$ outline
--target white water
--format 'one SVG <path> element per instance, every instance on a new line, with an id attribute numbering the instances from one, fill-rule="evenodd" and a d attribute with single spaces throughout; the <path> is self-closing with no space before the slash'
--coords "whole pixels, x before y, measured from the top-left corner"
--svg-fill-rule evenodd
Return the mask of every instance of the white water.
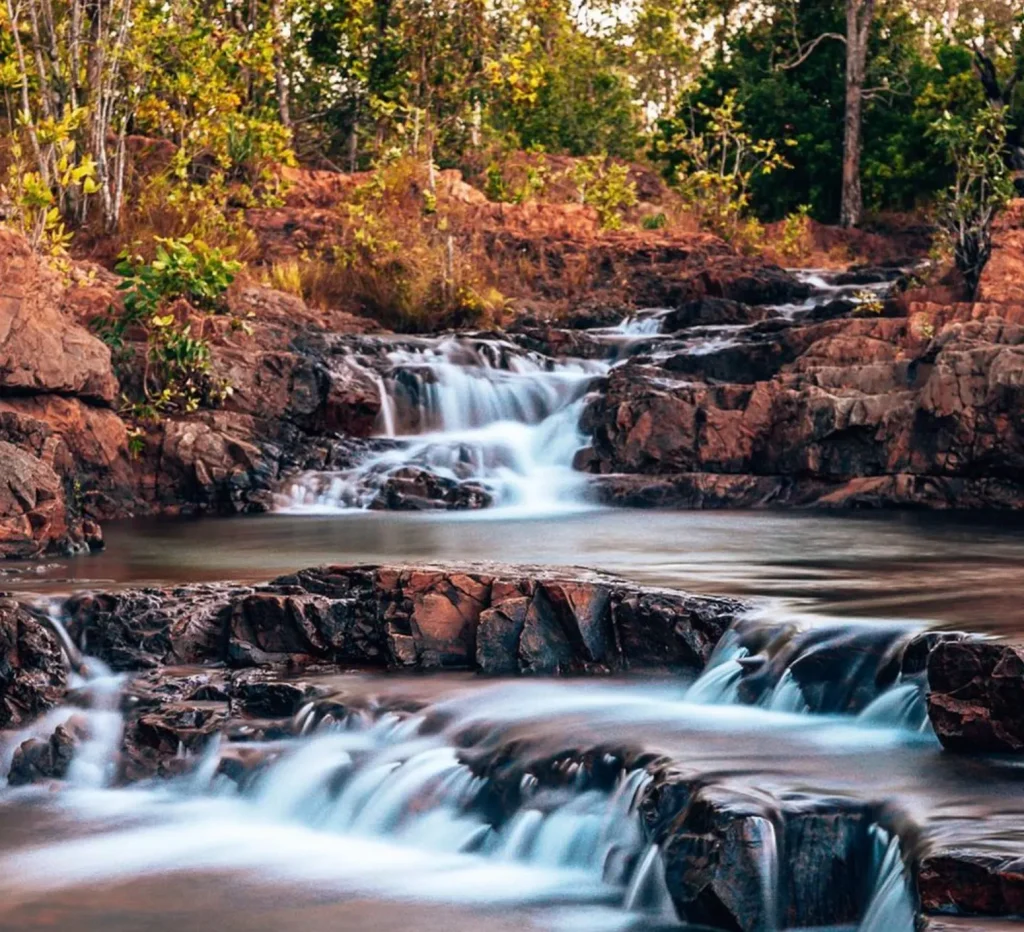
<path id="1" fill-rule="evenodd" d="M 9 908 L 57 891 L 181 873 L 248 872 L 266 883 L 313 885 L 317 889 L 377 898 L 491 906 L 571 905 L 603 928 L 625 928 L 634 923 L 668 923 L 675 919 L 659 850 L 648 843 L 636 810 L 650 778 L 643 769 L 620 770 L 609 791 L 595 788 L 584 768 L 570 763 L 558 788 L 545 787 L 529 772 L 521 780 L 522 801 L 506 821 L 491 821 L 484 805 L 488 783 L 462 762 L 458 748 L 483 727 L 497 738 L 507 728 L 550 729 L 559 736 L 576 721 L 597 735 L 669 732 L 682 725 L 705 740 L 734 734 L 745 747 L 773 732 L 772 744 L 798 732 L 805 745 L 829 754 L 888 753 L 914 739 L 889 725 L 886 730 L 824 716 L 796 715 L 771 707 L 705 706 L 674 685 L 624 686 L 533 681 L 477 687 L 434 701 L 422 715 L 352 713 L 340 721 L 308 704 L 295 717 L 295 739 L 247 746 L 267 762 L 239 785 L 216 773 L 223 746 L 215 739 L 185 777 L 123 790 L 109 789 L 116 770 L 122 723 L 118 710 L 120 682 L 93 659 L 74 658 L 85 672 L 79 693 L 85 708 L 57 710 L 33 729 L 40 736 L 73 713 L 86 718 L 88 737 L 77 750 L 62 793 L 23 789 L 0 801 L 34 800 L 56 806 L 83 834 L 18 850 L 0 859 L 0 898 Z M 896 841 L 880 836 L 875 891 L 865 914 L 863 932 L 911 932 L 913 911 Z M 774 823 L 766 818 L 750 822 L 766 917 L 775 917 L 781 869 Z M 715 670 L 745 657 L 738 632 L 729 632 L 716 656 Z M 567 742 L 595 740 L 575 733 Z M 604 766 L 615 767 L 615 758 L 605 755 Z"/>
<path id="2" fill-rule="evenodd" d="M 390 376 L 378 379 L 382 393 L 381 435 L 398 438 L 396 447 L 368 457 L 353 470 L 309 473 L 297 477 L 279 503 L 278 512 L 322 514 L 369 507 L 397 470 L 419 468 L 450 482 L 473 482 L 487 490 L 496 506 L 529 515 L 584 508 L 585 478 L 572 469 L 573 456 L 586 441 L 578 427 L 588 385 L 607 368 L 605 364 L 578 360 L 546 361 L 503 342 L 448 337 L 415 350 L 397 350 L 389 354 Z"/>
<path id="3" fill-rule="evenodd" d="M 197 760 L 192 776 L 127 790 L 98 790 L 96 780 L 75 781 L 56 798 L 62 810 L 88 831 L 85 836 L 37 846 L 0 859 L 0 900 L 8 907 L 52 891 L 182 872 L 253 871 L 265 882 L 315 884 L 317 888 L 384 898 L 475 905 L 584 904 L 599 908 L 606 921 L 618 914 L 615 928 L 646 915 L 663 919 L 673 914 L 663 880 L 651 874 L 660 862 L 650 857 L 634 807 L 650 777 L 642 770 L 622 771 L 610 793 L 575 782 L 550 790 L 524 780 L 525 801 L 506 823 L 489 823 L 479 802 L 487 784 L 462 763 L 452 741 L 464 718 L 442 733 L 426 727 L 426 717 L 384 714 L 372 722 L 357 714 L 342 723 L 320 722 L 317 733 L 301 740 L 251 747 L 266 750 L 270 764 L 242 789 L 214 772 L 219 748 Z M 78 754 L 91 769 L 97 755 L 85 744 Z M 18 798 L 38 798 L 37 790 L 25 789 Z M 309 727 L 309 709 L 304 711 L 299 727 Z M 116 759 L 115 748 L 107 747 L 108 762 Z"/>
<path id="4" fill-rule="evenodd" d="M 773 608 L 762 608 L 740 619 L 721 639 L 703 672 L 685 693 L 688 701 L 710 705 L 755 704 L 775 712 L 800 715 L 837 713 L 865 691 L 872 696 L 854 716 L 864 726 L 889 728 L 931 734 L 925 703 L 926 685 L 923 674 L 910 677 L 899 676 L 889 685 L 875 686 L 880 671 L 920 628 L 914 624 L 870 623 L 805 614 L 792 616 Z M 820 697 L 815 708 L 792 670 L 794 665 L 832 651 L 846 655 L 851 659 L 840 668 L 829 671 L 830 695 Z M 777 673 L 743 695 L 741 688 L 747 670 L 757 674 L 772 665 L 775 657 L 784 657 L 783 663 L 774 663 Z M 764 642 L 756 655 L 746 644 L 752 640 Z"/>
<path id="5" fill-rule="evenodd" d="M 793 269 L 788 270 L 800 281 L 813 289 L 811 295 L 802 301 L 772 305 L 772 309 L 782 316 L 790 319 L 807 312 L 822 304 L 838 299 L 849 301 L 855 304 L 862 304 L 869 300 L 884 298 L 893 288 L 892 282 L 851 285 L 838 285 L 828 280 L 828 271 L 817 269 Z"/>

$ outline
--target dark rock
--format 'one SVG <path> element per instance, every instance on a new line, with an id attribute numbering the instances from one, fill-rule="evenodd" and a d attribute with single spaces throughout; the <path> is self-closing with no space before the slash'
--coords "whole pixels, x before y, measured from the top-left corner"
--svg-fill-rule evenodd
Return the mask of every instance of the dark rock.
<path id="1" fill-rule="evenodd" d="M 48 740 L 33 738 L 22 743 L 15 752 L 8 777 L 9 786 L 19 786 L 46 781 L 64 779 L 68 773 L 75 751 L 84 738 L 84 722 L 72 720 L 65 724 L 58 725 Z"/>
<path id="2" fill-rule="evenodd" d="M 749 324 L 772 317 L 777 316 L 777 313 L 763 306 L 750 306 L 731 299 L 712 297 L 705 297 L 700 299 L 684 303 L 666 314 L 662 320 L 662 332 L 669 334 L 692 327 Z"/>
<path id="3" fill-rule="evenodd" d="M 380 489 L 369 505 L 370 510 L 420 511 L 427 510 L 467 510 L 485 508 L 493 504 L 492 494 L 478 482 L 457 480 L 418 466 L 405 466 L 390 472 L 382 481 Z"/>
<path id="4" fill-rule="evenodd" d="M 202 586 L 125 591 L 74 598 L 68 602 L 69 630 L 80 647 L 118 669 L 142 669 L 176 663 L 226 663 L 234 667 L 331 665 L 430 669 L 467 668 L 486 673 L 561 673 L 645 669 L 699 671 L 743 603 L 732 600 L 698 597 L 671 590 L 649 589 L 589 571 L 526 567 L 429 565 L 424 567 L 382 566 L 331 566 L 286 576 L 260 587 Z"/>
<path id="5" fill-rule="evenodd" d="M 922 859 L 918 872 L 918 886 L 923 910 L 927 913 L 979 917 L 1019 917 L 1024 915 L 1024 858 L 988 850 L 968 848 L 943 848 L 928 854 Z"/>
<path id="6" fill-rule="evenodd" d="M 945 747 L 951 750 L 974 752 L 1024 752 L 1024 648 L 976 638 L 956 639 L 938 643 L 928 656 L 928 712 L 935 732 Z"/>
<path id="7" fill-rule="evenodd" d="M 63 698 L 67 683 L 67 673 L 61 648 L 52 633 L 28 611 L 13 600 L 0 598 L 0 728 L 20 727 L 57 705 Z"/>
<path id="8" fill-rule="evenodd" d="M 874 866 L 869 830 L 875 815 L 862 805 L 838 801 L 773 803 L 760 795 L 749 795 L 669 771 L 658 777 L 643 802 L 642 815 L 663 856 L 668 887 L 680 917 L 686 921 L 739 932 L 767 932 L 774 929 L 855 924 L 862 916 L 871 893 Z"/>

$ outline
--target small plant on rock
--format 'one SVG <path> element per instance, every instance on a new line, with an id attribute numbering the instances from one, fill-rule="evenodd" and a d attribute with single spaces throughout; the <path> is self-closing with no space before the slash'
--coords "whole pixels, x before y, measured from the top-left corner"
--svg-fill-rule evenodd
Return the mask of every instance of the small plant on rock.
<path id="1" fill-rule="evenodd" d="M 154 259 L 150 263 L 124 252 L 116 270 L 123 276 L 124 308 L 120 315 L 112 312 L 97 322 L 98 333 L 117 353 L 123 366 L 137 357 L 124 347 L 129 329 L 139 327 L 147 336 L 143 370 L 134 380 L 130 374 L 126 381 L 137 384 L 137 397 L 125 396 L 125 412 L 138 420 L 151 420 L 169 412 L 190 413 L 205 405 L 216 405 L 231 393 L 230 386 L 213 376 L 209 343 L 204 334 L 205 315 L 224 310 L 223 296 L 241 266 L 238 262 L 228 259 L 218 250 L 188 236 L 180 239 L 159 238 Z"/>
<path id="2" fill-rule="evenodd" d="M 637 204 L 636 184 L 629 180 L 629 166 L 609 162 L 605 156 L 593 156 L 579 160 L 570 172 L 570 177 L 577 187 L 580 202 L 595 207 L 602 229 L 612 230 L 621 229 L 624 209 Z"/>
<path id="3" fill-rule="evenodd" d="M 954 181 L 939 199 L 937 214 L 938 225 L 951 245 L 956 264 L 972 293 L 976 290 L 981 273 L 991 254 L 992 242 L 991 230 L 995 217 L 1013 195 L 1013 182 L 1006 160 L 1006 126 L 1003 111 L 986 106 L 967 119 L 947 112 L 931 126 L 933 134 L 947 150 L 954 169 Z"/>

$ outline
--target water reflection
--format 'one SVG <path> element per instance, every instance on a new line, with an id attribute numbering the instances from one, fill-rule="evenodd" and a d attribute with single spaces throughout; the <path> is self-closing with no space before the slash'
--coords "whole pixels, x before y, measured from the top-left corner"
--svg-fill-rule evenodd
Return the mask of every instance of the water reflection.
<path id="1" fill-rule="evenodd" d="M 776 597 L 797 609 L 868 617 L 934 620 L 947 625 L 1008 633 L 1024 633 L 1024 522 L 1014 516 L 980 518 L 943 514 L 895 513 L 864 515 L 753 512 L 646 512 L 607 510 L 545 519 L 513 520 L 494 515 L 356 513 L 329 517 L 270 516 L 192 521 L 139 521 L 107 526 L 107 552 L 89 557 L 53 561 L 41 567 L 5 568 L 4 587 L 54 590 L 113 583 L 174 582 L 231 578 L 257 580 L 302 567 L 328 562 L 464 560 L 591 566 L 649 583 L 714 593 Z"/>

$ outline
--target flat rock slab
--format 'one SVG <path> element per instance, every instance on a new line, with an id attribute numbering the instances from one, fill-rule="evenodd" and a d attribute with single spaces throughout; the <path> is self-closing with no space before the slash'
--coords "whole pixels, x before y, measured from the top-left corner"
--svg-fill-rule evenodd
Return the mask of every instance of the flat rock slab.
<path id="1" fill-rule="evenodd" d="M 212 585 L 130 590 L 75 596 L 67 604 L 69 630 L 82 650 L 121 670 L 136 670 L 177 663 L 224 663 L 235 668 L 323 665 L 422 670 L 467 669 L 490 675 L 604 673 L 638 670 L 700 673 L 723 633 L 748 604 L 731 599 L 696 596 L 674 590 L 651 588 L 586 570 L 492 565 L 422 565 L 338 565 L 300 571 L 260 586 Z"/>

